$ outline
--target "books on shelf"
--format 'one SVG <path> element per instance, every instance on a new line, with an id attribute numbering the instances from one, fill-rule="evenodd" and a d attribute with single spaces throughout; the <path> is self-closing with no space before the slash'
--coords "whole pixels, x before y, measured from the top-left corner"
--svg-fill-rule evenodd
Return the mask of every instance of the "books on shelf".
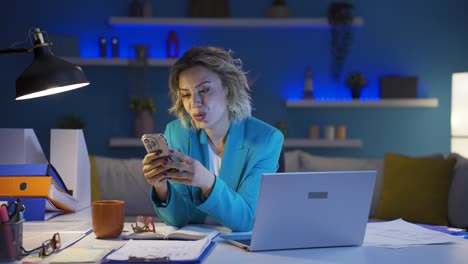
<path id="1" fill-rule="evenodd" d="M 195 226 L 185 226 L 181 228 L 177 228 L 173 226 L 157 226 L 155 232 L 148 232 L 132 233 L 124 237 L 125 239 L 144 240 L 197 240 L 207 238 L 211 240 L 219 234 L 219 231 L 212 229 Z"/>

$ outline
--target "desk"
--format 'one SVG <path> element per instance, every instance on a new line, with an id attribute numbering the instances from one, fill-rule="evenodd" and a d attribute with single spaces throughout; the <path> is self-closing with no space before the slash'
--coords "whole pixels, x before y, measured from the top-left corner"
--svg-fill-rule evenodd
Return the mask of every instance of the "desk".
<path id="1" fill-rule="evenodd" d="M 220 263 L 226 264 L 235 263 L 323 263 L 329 264 L 334 263 L 377 263 L 381 264 L 394 263 L 402 264 L 411 263 L 416 263 L 435 264 L 446 263 L 455 264 L 468 263 L 468 240 L 463 240 L 454 244 L 436 245 L 418 246 L 400 249 L 394 249 L 375 247 L 352 247 L 328 248 L 275 251 L 257 252 L 254 253 L 245 251 L 226 242 L 217 237 L 215 247 L 202 264 Z M 48 221 L 66 221 L 70 220 L 91 221 L 91 211 L 89 207 L 79 212 L 60 216 L 54 218 Z M 110 240 L 103 240 L 95 239 L 94 233 L 92 233 L 77 243 L 77 245 L 88 245 L 113 244 L 117 245 L 127 242 L 116 239 Z"/>

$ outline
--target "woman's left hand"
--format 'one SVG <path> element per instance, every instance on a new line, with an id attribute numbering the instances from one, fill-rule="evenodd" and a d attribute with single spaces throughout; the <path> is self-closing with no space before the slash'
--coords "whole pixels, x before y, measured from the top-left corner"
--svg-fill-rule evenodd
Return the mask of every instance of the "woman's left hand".
<path id="1" fill-rule="evenodd" d="M 187 185 L 200 187 L 205 197 L 208 197 L 212 190 L 215 182 L 215 175 L 203 166 L 199 161 L 188 156 L 180 152 L 171 149 L 171 153 L 173 157 L 178 158 L 182 162 L 172 161 L 168 161 L 162 164 L 164 165 L 162 166 L 177 169 L 173 170 L 167 171 L 167 178 L 174 182 L 185 184 Z"/>

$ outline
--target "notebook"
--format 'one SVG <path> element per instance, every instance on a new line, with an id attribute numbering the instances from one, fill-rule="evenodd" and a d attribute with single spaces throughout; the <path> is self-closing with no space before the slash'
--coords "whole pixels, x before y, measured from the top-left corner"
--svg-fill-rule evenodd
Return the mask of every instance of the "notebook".
<path id="1" fill-rule="evenodd" d="M 363 243 L 376 177 L 376 171 L 342 171 L 338 172 L 306 172 L 272 173 L 262 175 L 261 183 L 253 229 L 250 234 L 239 234 L 233 233 L 220 235 L 226 241 L 250 251 L 277 250 L 322 247 L 357 246 Z"/>

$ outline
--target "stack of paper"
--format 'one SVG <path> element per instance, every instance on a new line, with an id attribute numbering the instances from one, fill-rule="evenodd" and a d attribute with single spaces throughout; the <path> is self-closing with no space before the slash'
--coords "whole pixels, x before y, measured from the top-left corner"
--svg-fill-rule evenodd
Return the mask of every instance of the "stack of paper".
<path id="1" fill-rule="evenodd" d="M 394 248 L 400 248 L 420 245 L 437 244 L 450 243 L 459 241 L 463 238 L 428 229 L 405 221 L 401 219 L 398 219 L 393 221 L 369 223 L 367 225 L 363 246 L 372 246 Z"/>

